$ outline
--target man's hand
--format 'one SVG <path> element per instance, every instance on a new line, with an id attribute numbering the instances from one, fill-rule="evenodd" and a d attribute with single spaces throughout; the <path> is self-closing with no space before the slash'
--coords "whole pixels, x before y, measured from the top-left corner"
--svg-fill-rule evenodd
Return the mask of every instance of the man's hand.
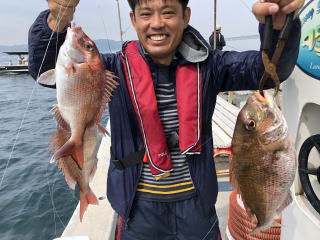
<path id="1" fill-rule="evenodd" d="M 260 1 L 255 3 L 252 8 L 252 11 L 255 16 L 260 23 L 264 23 L 265 19 L 265 16 L 270 15 L 274 16 L 273 17 L 273 28 L 279 30 L 283 27 L 287 14 L 299 10 L 304 4 L 304 0 L 267 0 L 263 1 Z"/>
<path id="2" fill-rule="evenodd" d="M 74 13 L 77 6 L 80 0 L 47 0 L 50 11 L 50 13 L 47 19 L 47 21 L 49 28 L 55 32 L 61 32 L 68 24 L 73 18 Z"/>

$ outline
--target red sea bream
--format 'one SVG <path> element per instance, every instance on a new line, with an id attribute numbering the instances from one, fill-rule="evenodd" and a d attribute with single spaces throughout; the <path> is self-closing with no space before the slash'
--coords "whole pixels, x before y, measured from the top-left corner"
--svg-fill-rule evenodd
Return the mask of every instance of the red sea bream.
<path id="1" fill-rule="evenodd" d="M 231 183 L 241 195 L 243 201 L 248 214 L 257 220 L 257 224 L 254 232 L 258 232 L 272 226 L 275 217 L 287 206 L 291 203 L 292 199 L 290 192 L 290 188 L 294 180 L 296 169 L 296 157 L 294 145 L 292 143 L 286 121 L 280 110 L 270 95 L 264 91 L 264 97 L 258 93 L 254 93 L 247 101 L 246 105 L 243 107 L 238 116 L 234 132 L 232 143 L 232 154 L 230 160 Z"/>

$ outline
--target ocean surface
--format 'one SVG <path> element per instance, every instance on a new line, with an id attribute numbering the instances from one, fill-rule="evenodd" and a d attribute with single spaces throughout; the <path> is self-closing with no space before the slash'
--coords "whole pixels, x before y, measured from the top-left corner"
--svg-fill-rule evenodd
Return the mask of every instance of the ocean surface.
<path id="1" fill-rule="evenodd" d="M 49 111 L 55 102 L 55 90 L 42 87 L 36 84 L 29 74 L 10 75 L 0 74 L 0 81 L 0 240 L 48 240 L 60 237 L 72 214 L 78 202 L 78 193 L 69 189 L 62 174 L 55 164 L 49 164 L 51 155 L 48 149 L 48 142 L 55 130 L 56 126 L 52 115 Z M 106 121 L 106 115 L 103 120 Z"/>

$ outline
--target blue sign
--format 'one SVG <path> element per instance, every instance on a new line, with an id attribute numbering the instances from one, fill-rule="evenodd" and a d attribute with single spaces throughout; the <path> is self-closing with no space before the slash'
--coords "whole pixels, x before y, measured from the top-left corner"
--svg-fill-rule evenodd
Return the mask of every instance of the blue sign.
<path id="1" fill-rule="evenodd" d="M 301 34 L 300 47 L 299 54 L 297 62 L 298 67 L 307 74 L 315 78 L 320 79 L 320 0 L 310 0 L 305 6 L 300 13 L 300 17 L 302 24 Z"/>

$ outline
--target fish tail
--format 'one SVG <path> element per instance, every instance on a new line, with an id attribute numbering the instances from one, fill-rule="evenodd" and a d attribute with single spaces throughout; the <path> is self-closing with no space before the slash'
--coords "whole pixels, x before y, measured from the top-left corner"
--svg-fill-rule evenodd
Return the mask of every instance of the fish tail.
<path id="1" fill-rule="evenodd" d="M 80 192 L 80 221 L 82 222 L 83 217 L 86 210 L 89 204 L 98 205 L 98 200 L 94 193 L 92 191 L 90 187 L 89 190 L 87 193 Z"/>
<path id="2" fill-rule="evenodd" d="M 61 148 L 54 153 L 53 158 L 55 160 L 57 160 L 65 156 L 70 155 L 71 155 L 74 160 L 75 160 L 81 170 L 83 168 L 84 160 L 83 147 L 83 143 L 82 143 L 78 145 L 76 144 L 72 141 L 68 140 Z"/>
<path id="3" fill-rule="evenodd" d="M 109 136 L 110 138 L 110 134 L 105 127 L 104 127 L 100 124 L 98 122 L 97 127 L 98 125 L 98 130 L 105 136 Z"/>

